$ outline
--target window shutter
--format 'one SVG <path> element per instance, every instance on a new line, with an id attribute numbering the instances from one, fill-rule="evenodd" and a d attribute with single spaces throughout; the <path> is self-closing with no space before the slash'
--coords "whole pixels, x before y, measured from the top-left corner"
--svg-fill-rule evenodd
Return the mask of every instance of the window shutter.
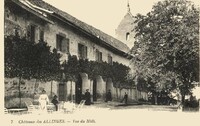
<path id="1" fill-rule="evenodd" d="M 108 55 L 108 63 L 111 64 L 112 64 L 112 56 L 110 55 Z"/>
<path id="2" fill-rule="evenodd" d="M 99 55 L 99 61 L 102 61 L 102 52 L 100 52 Z"/>
<path id="3" fill-rule="evenodd" d="M 27 39 L 30 40 L 31 32 L 31 26 L 29 24 L 27 27 L 27 32 L 26 36 L 27 34 Z"/>
<path id="4" fill-rule="evenodd" d="M 81 55 L 81 50 L 82 52 L 81 47 L 81 46 L 78 42 L 78 56 L 80 59 Z"/>
<path id="5" fill-rule="evenodd" d="M 33 42 L 35 42 L 35 30 L 36 30 L 35 26 L 31 25 L 30 26 L 30 40 Z"/>
<path id="6" fill-rule="evenodd" d="M 40 41 L 44 41 L 44 31 L 40 29 L 39 39 Z"/>
<path id="7" fill-rule="evenodd" d="M 99 52 L 96 48 L 96 53 L 95 58 L 97 62 L 98 60 L 98 58 Z"/>
<path id="8" fill-rule="evenodd" d="M 87 46 L 84 46 L 84 57 L 86 60 L 87 56 Z"/>
<path id="9" fill-rule="evenodd" d="M 70 44 L 69 46 L 70 42 L 70 41 L 71 40 L 67 39 L 67 45 L 66 50 L 67 48 L 67 53 L 71 52 L 69 51 L 70 47 L 69 48 Z"/>
<path id="10" fill-rule="evenodd" d="M 56 35 L 56 48 L 59 52 L 60 50 L 60 45 L 59 47 L 60 43 L 59 45 L 60 42 L 59 35 Z"/>

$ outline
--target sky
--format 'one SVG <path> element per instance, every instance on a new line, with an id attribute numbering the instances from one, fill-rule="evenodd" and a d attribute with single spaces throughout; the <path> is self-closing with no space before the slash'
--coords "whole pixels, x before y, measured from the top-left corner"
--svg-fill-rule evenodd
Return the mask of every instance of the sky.
<path id="1" fill-rule="evenodd" d="M 114 37 L 115 37 L 115 30 L 125 15 L 127 11 L 127 5 L 128 1 L 129 1 L 131 13 L 134 15 L 138 14 L 136 13 L 144 14 L 149 13 L 147 12 L 151 11 L 153 5 L 159 1 L 163 1 L 161 0 L 56 0 L 43 0 L 50 4 L 66 12 L 80 20 L 88 24 L 93 26 L 98 29 Z M 196 5 L 200 5 L 200 0 L 192 0 L 195 4 Z"/>

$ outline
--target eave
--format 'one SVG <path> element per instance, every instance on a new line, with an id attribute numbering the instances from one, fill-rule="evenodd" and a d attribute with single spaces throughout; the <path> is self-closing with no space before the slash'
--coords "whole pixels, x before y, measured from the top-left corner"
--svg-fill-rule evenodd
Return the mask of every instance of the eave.
<path id="1" fill-rule="evenodd" d="M 39 13 L 24 5 L 18 1 L 14 0 L 10 0 L 13 2 L 17 5 L 29 12 L 43 20 L 51 24 L 54 24 L 54 22 L 50 20 L 41 14 L 39 14 Z"/>
<path id="2" fill-rule="evenodd" d="M 64 23 L 65 23 L 80 31 L 91 38 L 101 43 L 97 43 L 96 41 L 96 44 L 100 44 L 106 48 L 117 54 L 126 58 L 129 59 L 131 58 L 131 54 L 130 56 L 129 54 L 118 49 L 112 46 L 101 39 L 100 40 L 99 36 L 95 36 L 92 34 L 88 32 L 80 27 L 77 26 L 73 23 L 67 20 L 61 16 L 56 13 L 53 13 L 52 16 L 58 19 Z"/>

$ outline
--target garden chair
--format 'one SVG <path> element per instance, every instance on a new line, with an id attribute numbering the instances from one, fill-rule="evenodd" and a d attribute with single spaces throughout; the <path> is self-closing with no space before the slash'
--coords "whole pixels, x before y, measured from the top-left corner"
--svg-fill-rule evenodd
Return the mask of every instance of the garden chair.
<path id="1" fill-rule="evenodd" d="M 8 109 L 6 108 L 4 108 L 4 114 L 8 114 Z"/>
<path id="2" fill-rule="evenodd" d="M 47 111 L 48 113 L 52 113 L 54 111 L 55 107 L 53 103 L 49 103 L 47 106 Z"/>
<path id="3" fill-rule="evenodd" d="M 81 100 L 81 101 L 76 108 L 77 109 L 79 110 L 83 108 L 84 105 L 86 100 Z"/>
<path id="4" fill-rule="evenodd" d="M 26 106 L 28 110 L 27 113 L 34 113 L 39 110 L 39 106 L 37 105 L 32 105 L 34 104 L 30 101 L 25 101 Z"/>

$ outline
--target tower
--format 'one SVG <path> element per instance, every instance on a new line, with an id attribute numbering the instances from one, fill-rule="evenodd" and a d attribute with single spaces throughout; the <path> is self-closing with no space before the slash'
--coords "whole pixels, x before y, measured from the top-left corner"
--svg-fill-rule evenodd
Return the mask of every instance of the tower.
<path id="1" fill-rule="evenodd" d="M 131 49 L 134 45 L 134 44 L 135 38 L 134 40 L 135 32 L 134 33 L 135 22 L 134 24 L 135 19 L 133 15 L 131 13 L 129 1 L 127 1 L 127 11 L 124 17 L 121 21 L 120 23 L 115 31 L 116 38 L 123 42 Z"/>

